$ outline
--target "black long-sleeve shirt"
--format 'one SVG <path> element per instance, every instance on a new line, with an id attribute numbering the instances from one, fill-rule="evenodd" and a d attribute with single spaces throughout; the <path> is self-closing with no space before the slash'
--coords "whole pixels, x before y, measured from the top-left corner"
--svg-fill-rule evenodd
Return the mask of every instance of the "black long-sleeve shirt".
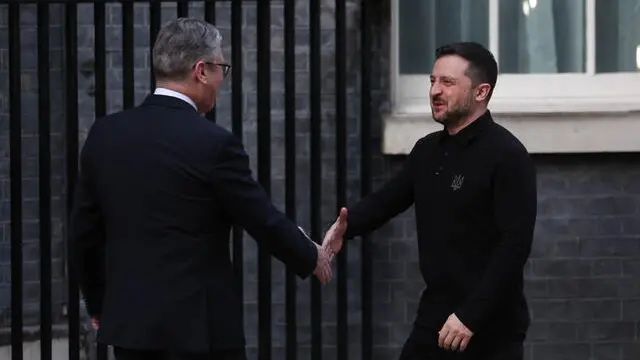
<path id="1" fill-rule="evenodd" d="M 508 130 L 493 122 L 489 111 L 454 136 L 444 131 L 432 133 L 419 140 L 409 155 L 402 169 L 383 187 L 349 208 L 347 238 L 369 233 L 414 204 L 421 271 L 427 286 L 423 294 L 418 312 L 417 323 L 438 331 L 450 314 L 455 313 L 461 321 L 477 335 L 495 333 L 515 335 L 524 335 L 529 325 L 529 314 L 523 291 L 523 269 L 530 253 L 536 216 L 537 197 L 535 167 L 525 147 Z"/>

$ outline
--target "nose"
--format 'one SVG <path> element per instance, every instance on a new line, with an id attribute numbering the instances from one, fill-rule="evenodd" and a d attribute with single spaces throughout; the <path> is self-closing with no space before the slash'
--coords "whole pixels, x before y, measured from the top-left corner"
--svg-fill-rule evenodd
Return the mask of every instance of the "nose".
<path id="1" fill-rule="evenodd" d="M 439 95 L 442 94 L 442 90 L 441 87 L 434 83 L 434 84 L 431 85 L 429 93 L 431 97 L 434 97 Z"/>
<path id="2" fill-rule="evenodd" d="M 430 88 L 429 92 L 431 96 L 436 96 L 442 93 L 442 88 L 438 83 L 437 81 L 431 81 L 430 86 Z"/>

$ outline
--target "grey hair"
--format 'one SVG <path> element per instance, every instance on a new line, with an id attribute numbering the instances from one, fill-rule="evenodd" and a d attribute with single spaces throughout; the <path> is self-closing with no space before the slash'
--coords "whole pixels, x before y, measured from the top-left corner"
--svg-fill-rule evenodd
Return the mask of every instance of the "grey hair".
<path id="1" fill-rule="evenodd" d="M 218 29 L 211 24 L 201 20 L 189 18 L 177 18 L 166 23 L 158 33 L 152 52 L 153 71 L 157 80 L 184 80 L 196 62 L 200 60 L 211 61 L 222 56 L 221 42 L 222 37 Z"/>

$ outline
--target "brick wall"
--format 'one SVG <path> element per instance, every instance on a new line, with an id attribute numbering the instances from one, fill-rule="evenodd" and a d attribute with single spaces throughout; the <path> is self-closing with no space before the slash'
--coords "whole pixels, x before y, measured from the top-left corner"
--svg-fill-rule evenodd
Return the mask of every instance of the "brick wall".
<path id="1" fill-rule="evenodd" d="M 640 204 L 640 169 L 635 155 L 601 155 L 561 156 L 536 156 L 539 176 L 539 218 L 533 252 L 527 270 L 527 289 L 533 320 L 527 347 L 527 359 L 634 359 L 640 355 L 640 288 L 637 278 L 640 273 L 640 226 L 637 221 Z M 420 293 L 424 286 L 418 270 L 413 214 L 409 210 L 379 230 L 371 240 L 374 248 L 374 338 L 376 359 L 395 359 L 410 329 Z M 300 0 L 297 10 L 296 48 L 297 64 L 298 169 L 297 174 L 298 222 L 309 229 L 309 141 L 308 2 Z M 329 224 L 334 214 L 334 134 L 333 1 L 322 1 L 322 69 L 323 223 Z M 283 207 L 284 182 L 283 77 L 283 15 L 281 2 L 274 1 L 272 13 L 272 194 L 277 205 Z M 359 102 L 359 43 L 357 2 L 352 0 L 348 2 L 349 89 L 349 196 L 352 202 L 358 198 L 359 188 Z M 246 4 L 243 17 L 244 119 L 244 141 L 255 168 L 256 152 L 256 23 L 255 4 Z M 9 308 L 8 269 L 8 190 L 7 91 L 0 91 L 0 190 L 1 277 L 0 307 Z M 376 54 L 373 66 L 374 114 L 388 110 L 389 24 L 385 7 L 375 10 L 376 26 L 374 43 Z M 108 6 L 107 23 L 107 61 L 108 111 L 118 111 L 122 103 L 120 6 Z M 257 340 L 257 260 L 255 243 L 247 237 L 245 243 L 245 265 L 246 325 L 250 358 L 255 359 Z M 360 239 L 349 243 L 349 297 L 350 353 L 359 359 L 360 319 L 360 261 L 359 257 Z M 145 5 L 136 4 L 135 55 L 136 104 L 142 100 L 148 90 L 148 14 Z M 284 268 L 277 260 L 273 262 L 273 284 L 274 358 L 282 358 L 284 343 Z M 374 120 L 374 188 L 379 187 L 402 164 L 403 158 L 380 155 L 381 123 L 378 116 Z M 335 358 L 335 282 L 324 288 L 323 300 L 325 359 Z M 309 282 L 298 282 L 300 358 L 308 358 L 310 345 Z M 90 66 L 93 54 L 92 5 L 82 5 L 79 9 L 80 28 L 78 41 L 81 66 Z M 80 76 L 81 139 L 93 121 L 92 76 Z M 8 58 L 6 32 L 6 16 L 0 16 L 0 83 L 0 89 L 7 89 Z M 218 1 L 216 21 L 227 42 L 226 54 L 230 61 L 230 6 Z M 230 85 L 233 80 L 230 76 L 219 101 L 218 123 L 230 128 Z M 23 122 L 36 124 L 35 103 L 32 86 L 30 96 L 25 95 Z M 24 78 L 29 78 L 27 66 L 36 56 L 24 56 Z M 203 17 L 202 7 L 192 4 L 191 16 Z M 164 21 L 175 16 L 175 5 L 164 10 Z M 35 43 L 23 43 L 25 54 L 34 54 Z M 35 17 L 24 16 L 25 26 L 34 29 Z M 37 305 L 37 295 L 29 293 L 26 301 Z M 37 156 L 36 144 L 32 141 L 28 152 Z M 25 171 L 25 193 L 28 180 L 27 167 Z M 38 239 L 32 230 L 28 239 Z M 51 21 L 60 23 L 61 16 Z"/>

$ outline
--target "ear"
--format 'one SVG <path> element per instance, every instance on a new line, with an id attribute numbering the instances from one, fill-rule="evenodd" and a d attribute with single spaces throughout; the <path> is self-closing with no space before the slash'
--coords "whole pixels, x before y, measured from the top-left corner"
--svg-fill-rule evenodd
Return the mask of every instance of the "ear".
<path id="1" fill-rule="evenodd" d="M 477 86 L 475 90 L 475 100 L 478 102 L 482 102 L 486 101 L 489 95 L 492 86 L 487 83 L 482 83 Z"/>
<path id="2" fill-rule="evenodd" d="M 192 73 L 196 80 L 200 82 L 205 83 L 207 82 L 206 69 L 206 65 L 204 61 L 199 61 L 194 65 L 193 69 L 193 73 Z"/>

